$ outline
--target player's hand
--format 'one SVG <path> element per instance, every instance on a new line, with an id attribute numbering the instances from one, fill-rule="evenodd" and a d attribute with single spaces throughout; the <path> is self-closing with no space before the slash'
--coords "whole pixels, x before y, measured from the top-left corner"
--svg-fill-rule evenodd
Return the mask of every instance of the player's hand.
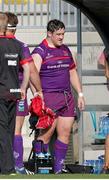
<path id="1" fill-rule="evenodd" d="M 43 92 L 42 91 L 38 91 L 34 93 L 34 97 L 38 96 L 38 95 L 43 99 L 44 99 Z"/>
<path id="2" fill-rule="evenodd" d="M 22 89 L 21 90 L 21 100 L 24 100 L 26 96 L 26 90 Z"/>
<path id="3" fill-rule="evenodd" d="M 80 111 L 83 111 L 85 108 L 85 101 L 84 97 L 78 97 L 78 107 Z"/>

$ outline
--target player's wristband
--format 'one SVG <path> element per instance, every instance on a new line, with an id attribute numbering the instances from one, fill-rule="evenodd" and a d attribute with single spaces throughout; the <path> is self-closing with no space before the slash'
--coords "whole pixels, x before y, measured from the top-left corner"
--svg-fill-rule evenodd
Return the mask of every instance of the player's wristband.
<path id="1" fill-rule="evenodd" d="M 82 92 L 79 92 L 78 95 L 79 97 L 83 97 L 84 96 Z"/>

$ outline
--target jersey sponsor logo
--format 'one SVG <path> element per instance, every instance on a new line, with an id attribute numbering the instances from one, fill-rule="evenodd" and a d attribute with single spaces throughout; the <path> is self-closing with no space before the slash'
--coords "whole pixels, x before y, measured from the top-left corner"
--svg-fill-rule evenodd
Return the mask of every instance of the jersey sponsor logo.
<path id="1" fill-rule="evenodd" d="M 5 58 L 17 58 L 18 56 L 18 54 L 5 54 Z"/>
<path id="2" fill-rule="evenodd" d="M 61 68 L 66 67 L 64 68 L 69 67 L 69 64 L 57 64 L 59 65 L 55 65 L 47 66 L 47 69 L 52 69 Z"/>
<path id="3" fill-rule="evenodd" d="M 17 61 L 15 60 L 8 60 L 8 66 L 17 66 Z"/>
<path id="4" fill-rule="evenodd" d="M 50 53 L 47 53 L 46 59 L 53 58 L 55 56 L 50 54 Z"/>
<path id="5" fill-rule="evenodd" d="M 22 92 L 21 91 L 21 89 L 10 89 L 10 93 Z"/>

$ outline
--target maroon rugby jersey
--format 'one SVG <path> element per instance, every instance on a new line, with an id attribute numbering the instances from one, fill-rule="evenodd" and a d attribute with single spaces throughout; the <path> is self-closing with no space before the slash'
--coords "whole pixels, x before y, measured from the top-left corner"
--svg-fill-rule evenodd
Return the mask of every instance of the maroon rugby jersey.
<path id="1" fill-rule="evenodd" d="M 42 63 L 40 71 L 40 75 L 42 86 L 43 91 L 46 92 L 64 91 L 70 91 L 70 77 L 69 70 L 73 68 L 75 68 L 75 64 L 71 53 L 68 47 L 65 45 L 64 44 L 59 47 L 53 48 L 49 47 L 45 38 L 40 45 L 33 50 L 32 55 L 35 54 L 39 54 L 43 60 Z"/>

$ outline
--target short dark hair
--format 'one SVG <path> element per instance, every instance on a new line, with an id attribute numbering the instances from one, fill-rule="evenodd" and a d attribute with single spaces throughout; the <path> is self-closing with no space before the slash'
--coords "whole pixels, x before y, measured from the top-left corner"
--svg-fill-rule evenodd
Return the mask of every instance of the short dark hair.
<path id="1" fill-rule="evenodd" d="M 8 23 L 13 26 L 17 26 L 18 22 L 18 20 L 17 16 L 13 13 L 9 12 L 5 12 L 5 13 L 8 18 Z"/>
<path id="2" fill-rule="evenodd" d="M 59 20 L 55 19 L 51 20 L 50 20 L 47 25 L 47 31 L 49 31 L 53 33 L 54 31 L 64 28 L 65 30 L 65 26 L 63 22 Z"/>

